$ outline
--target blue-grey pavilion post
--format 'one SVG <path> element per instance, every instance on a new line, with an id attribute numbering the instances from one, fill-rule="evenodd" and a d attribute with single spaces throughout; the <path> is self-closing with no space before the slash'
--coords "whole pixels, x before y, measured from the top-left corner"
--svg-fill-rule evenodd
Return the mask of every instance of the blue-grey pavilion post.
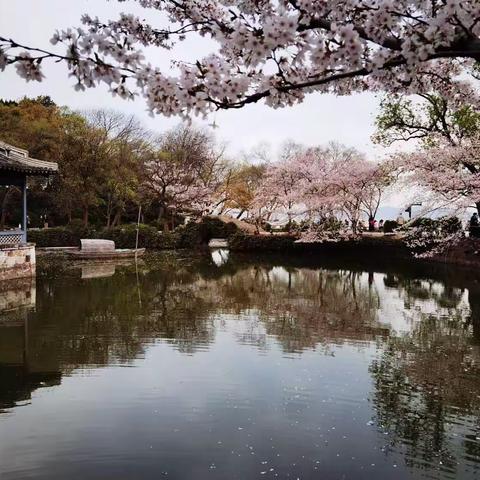
<path id="1" fill-rule="evenodd" d="M 22 200 L 23 205 L 22 220 L 22 239 L 23 243 L 27 243 L 27 179 L 26 174 L 23 179 L 22 186 L 22 192 L 23 202 Z"/>

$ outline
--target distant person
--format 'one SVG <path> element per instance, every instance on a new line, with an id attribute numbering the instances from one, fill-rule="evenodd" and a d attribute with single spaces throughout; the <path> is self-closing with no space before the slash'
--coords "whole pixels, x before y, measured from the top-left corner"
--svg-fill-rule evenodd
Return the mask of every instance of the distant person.
<path id="1" fill-rule="evenodd" d="M 476 212 L 471 216 L 470 221 L 470 227 L 478 227 L 479 225 L 479 220 L 478 215 Z"/>
<path id="2" fill-rule="evenodd" d="M 405 220 L 401 212 L 400 212 L 396 220 L 397 224 L 400 226 L 404 225 L 405 224 Z"/>
<path id="3" fill-rule="evenodd" d="M 376 221 L 374 218 L 375 217 L 370 216 L 369 219 L 368 226 L 368 230 L 371 232 L 375 231 Z"/>
<path id="4" fill-rule="evenodd" d="M 382 218 L 379 222 L 378 227 L 379 230 L 382 231 L 383 231 L 384 224 L 384 220 Z"/>
<path id="5" fill-rule="evenodd" d="M 479 218 L 477 213 L 475 211 L 471 217 L 469 223 L 469 228 L 470 236 L 473 237 L 479 238 L 480 236 L 480 231 Z"/>

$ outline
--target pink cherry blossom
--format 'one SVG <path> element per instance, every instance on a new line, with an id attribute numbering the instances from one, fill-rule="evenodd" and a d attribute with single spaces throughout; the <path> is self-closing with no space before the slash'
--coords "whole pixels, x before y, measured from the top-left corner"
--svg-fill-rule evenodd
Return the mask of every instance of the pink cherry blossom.
<path id="1" fill-rule="evenodd" d="M 263 208 L 264 218 L 271 216 L 272 212 L 286 216 L 290 220 L 306 220 L 312 225 L 330 217 L 347 218 L 355 233 L 361 215 L 374 216 L 379 206 L 382 194 L 392 179 L 393 166 L 389 163 L 378 164 L 368 161 L 356 150 L 336 144 L 331 144 L 326 147 L 320 147 L 308 149 L 300 149 L 278 162 L 270 165 L 257 192 L 256 201 L 258 208 Z"/>
<path id="2" fill-rule="evenodd" d="M 235 3 L 230 0 L 189 0 L 181 2 L 166 0 L 135 0 L 146 9 L 163 12 L 170 20 L 167 28 L 152 25 L 127 11 L 115 19 L 104 21 L 87 14 L 82 17 L 82 26 L 54 32 L 52 39 L 53 51 L 39 49 L 0 35 L 0 71 L 15 63 L 19 75 L 28 80 L 42 81 L 42 64 L 49 60 L 66 62 L 78 90 L 106 83 L 113 93 L 124 98 L 142 95 L 152 113 L 183 116 L 204 115 L 216 109 L 238 108 L 262 100 L 274 109 L 301 102 L 311 92 L 328 92 L 342 95 L 365 90 L 411 93 L 429 91 L 449 84 L 449 95 L 454 96 L 462 88 L 461 74 L 480 58 L 480 0 L 347 0 L 342 2 L 331 0 L 243 0 Z M 218 44 L 215 51 L 192 63 L 177 61 L 173 70 L 163 71 L 145 59 L 143 52 L 145 48 L 173 49 L 186 38 L 193 35 L 208 37 Z"/>

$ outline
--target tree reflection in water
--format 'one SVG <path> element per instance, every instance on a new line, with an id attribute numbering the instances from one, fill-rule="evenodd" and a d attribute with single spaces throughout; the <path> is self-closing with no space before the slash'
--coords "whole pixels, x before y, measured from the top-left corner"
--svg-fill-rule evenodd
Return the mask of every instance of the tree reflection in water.
<path id="1" fill-rule="evenodd" d="M 385 277 L 385 285 L 400 292 L 408 312 L 411 328 L 407 333 L 390 336 L 379 351 L 378 359 L 373 362 L 370 369 L 374 380 L 375 389 L 372 395 L 372 400 L 376 410 L 376 423 L 380 431 L 388 435 L 386 442 L 390 448 L 404 451 L 406 461 L 409 465 L 430 469 L 432 464 L 438 465 L 438 469 L 455 474 L 457 465 L 461 459 L 480 461 L 480 423 L 480 357 L 473 326 L 480 320 L 472 318 L 476 313 L 473 301 L 477 299 L 475 289 L 470 287 L 467 302 L 464 289 L 445 285 L 434 281 L 404 278 L 390 274 Z M 472 314 L 469 316 L 469 302 Z"/>
<path id="2" fill-rule="evenodd" d="M 60 383 L 62 375 L 68 375 L 78 368 L 130 363 L 143 357 L 149 345 L 157 341 L 167 342 L 183 354 L 192 355 L 209 348 L 229 319 L 243 320 L 233 325 L 236 341 L 265 351 L 278 343 L 285 355 L 300 355 L 308 349 L 331 354 L 336 346 L 347 344 L 359 349 L 376 344 L 377 354 L 370 366 L 373 386 L 370 398 L 375 410 L 375 421 L 381 435 L 385 452 L 401 452 L 409 466 L 421 468 L 437 464 L 438 468 L 454 474 L 458 462 L 463 458 L 472 468 L 480 458 L 480 353 L 479 348 L 480 288 L 476 282 L 441 277 L 434 280 L 426 274 L 364 271 L 354 268 L 284 266 L 266 261 L 247 262 L 230 260 L 218 268 L 208 257 L 185 258 L 168 255 L 146 260 L 136 275 L 130 267 L 117 268 L 115 275 L 105 278 L 82 279 L 77 269 L 64 271 L 52 277 L 47 269 L 37 282 L 36 311 L 26 313 L 28 332 L 17 327 L 8 329 L 9 344 L 25 350 L 27 355 L 0 359 L 0 409 L 29 398 L 29 393 L 40 386 Z"/>

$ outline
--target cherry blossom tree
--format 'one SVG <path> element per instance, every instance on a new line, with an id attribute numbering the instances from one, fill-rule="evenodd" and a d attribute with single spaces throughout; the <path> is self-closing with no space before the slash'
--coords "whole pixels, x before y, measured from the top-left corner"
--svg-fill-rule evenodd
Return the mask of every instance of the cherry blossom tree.
<path id="1" fill-rule="evenodd" d="M 374 216 L 380 203 L 382 193 L 392 180 L 392 166 L 388 163 L 377 164 L 367 161 L 364 156 L 354 149 L 333 143 L 328 146 L 299 150 L 291 157 L 285 158 L 276 163 L 271 164 L 267 169 L 264 180 L 259 188 L 256 202 L 270 212 L 279 212 L 287 216 L 289 222 L 294 218 L 302 219 L 314 227 L 334 217 L 347 218 L 355 235 L 361 214 Z"/>
<path id="2" fill-rule="evenodd" d="M 332 186 L 335 196 L 335 203 L 336 207 L 348 220 L 355 234 L 362 212 L 362 208 L 365 201 L 370 202 L 371 195 L 366 196 L 366 189 L 370 187 L 370 182 L 373 182 L 373 172 L 374 166 L 367 163 L 362 155 L 354 149 L 347 149 L 337 144 L 332 144 L 327 154 L 331 157 L 331 168 L 329 180 Z"/>
<path id="3" fill-rule="evenodd" d="M 370 218 L 375 218 L 384 192 L 394 181 L 396 165 L 390 161 L 384 161 L 380 163 L 369 161 L 360 153 L 354 149 L 347 149 L 340 145 L 332 144 L 329 149 L 329 153 L 332 157 L 332 183 L 340 199 L 337 203 L 341 205 L 344 214 L 349 220 L 354 230 L 362 214 Z"/>
<path id="4" fill-rule="evenodd" d="M 266 171 L 257 192 L 255 204 L 258 206 L 258 213 L 263 212 L 263 216 L 268 215 L 264 220 L 269 220 L 270 214 L 274 212 L 286 215 L 288 229 L 293 219 L 298 215 L 303 213 L 304 208 L 301 204 L 302 200 L 302 186 L 304 172 L 299 168 L 302 157 L 294 157 L 293 161 L 285 160 L 271 164 Z"/>
<path id="5" fill-rule="evenodd" d="M 205 114 L 216 109 L 238 108 L 262 100 L 274 108 L 300 103 L 310 92 L 329 92 L 342 95 L 365 90 L 412 93 L 430 91 L 441 83 L 445 94 L 452 95 L 464 86 L 461 74 L 480 58 L 480 0 L 244 0 L 236 2 L 229 0 L 136 0 L 144 9 L 163 13 L 168 20 L 168 27 L 158 27 L 127 11 L 115 19 L 105 20 L 86 14 L 82 18 L 82 26 L 56 31 L 51 39 L 53 46 L 49 51 L 0 35 L 0 71 L 14 65 L 19 75 L 29 81 L 40 81 L 43 77 L 42 67 L 48 60 L 65 62 L 79 90 L 106 83 L 114 94 L 130 99 L 137 94 L 143 95 L 151 112 L 169 115 Z M 173 69 L 164 71 L 149 62 L 144 51 L 151 48 L 174 49 L 184 38 L 197 34 L 211 39 L 218 45 L 214 51 L 192 63 L 176 61 Z"/>
<path id="6" fill-rule="evenodd" d="M 416 185 L 428 191 L 434 192 L 447 205 L 460 209 L 473 206 L 480 208 L 480 140 L 477 136 L 459 145 L 441 146 L 431 148 L 421 149 L 411 153 L 402 153 L 395 156 L 396 167 L 400 173 L 404 175 L 404 181 L 411 185 Z"/>
<path id="7" fill-rule="evenodd" d="M 385 190 L 393 180 L 393 167 L 390 162 L 376 163 L 367 160 L 363 154 L 352 148 L 348 148 L 340 144 L 332 143 L 318 152 L 326 166 L 322 168 L 322 172 L 315 183 L 323 185 L 318 196 L 313 201 L 322 204 L 325 200 L 335 214 L 347 218 L 354 234 L 356 234 L 359 221 L 362 215 L 374 218 L 378 209 L 383 194 Z"/>
<path id="8" fill-rule="evenodd" d="M 219 195 L 228 166 L 223 157 L 223 149 L 219 149 L 210 135 L 206 132 L 187 125 L 182 125 L 164 134 L 157 140 L 157 144 L 144 159 L 144 166 L 143 183 L 146 196 L 150 198 L 152 203 L 158 204 L 158 220 L 163 222 L 167 227 L 167 220 L 177 213 L 191 213 L 197 215 L 209 212 Z"/>

